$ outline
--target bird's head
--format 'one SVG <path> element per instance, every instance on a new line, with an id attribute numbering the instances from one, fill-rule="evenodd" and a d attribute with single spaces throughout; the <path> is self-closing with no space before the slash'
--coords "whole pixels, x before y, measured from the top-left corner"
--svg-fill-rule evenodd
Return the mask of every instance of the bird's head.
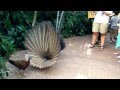
<path id="1" fill-rule="evenodd" d="M 29 60 L 33 57 L 31 55 L 27 54 L 25 54 L 25 60 L 27 61 L 31 61 Z"/>
<path id="2" fill-rule="evenodd" d="M 28 61 L 30 61 L 32 57 L 33 56 L 29 56 L 28 59 Z"/>

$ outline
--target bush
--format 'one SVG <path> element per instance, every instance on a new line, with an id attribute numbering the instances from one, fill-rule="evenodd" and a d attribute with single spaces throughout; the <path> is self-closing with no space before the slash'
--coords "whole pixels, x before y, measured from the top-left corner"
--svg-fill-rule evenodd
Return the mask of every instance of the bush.
<path id="1" fill-rule="evenodd" d="M 12 38 L 1 35 L 0 36 L 0 52 L 2 57 L 3 55 L 6 59 L 10 57 L 8 56 L 13 53 L 15 50 L 14 46 L 15 48 L 14 41 Z"/>
<path id="2" fill-rule="evenodd" d="M 10 56 L 15 50 L 14 46 L 13 43 L 14 45 L 14 40 L 11 39 L 11 38 L 1 35 L 0 36 L 0 77 L 3 78 L 5 74 L 6 75 L 8 76 L 8 70 L 5 65 L 7 60 Z"/>
<path id="3" fill-rule="evenodd" d="M 64 25 L 63 23 L 62 33 L 64 37 L 79 36 L 85 36 L 87 34 L 91 34 L 92 30 L 91 31 L 92 26 L 91 23 L 92 25 L 92 20 L 89 20 L 87 17 L 87 11 L 66 11 L 65 14 L 64 19 L 64 23 L 63 21 Z"/>
<path id="4" fill-rule="evenodd" d="M 8 74 L 9 70 L 7 69 L 5 65 L 6 63 L 5 59 L 4 58 L 0 56 L 0 77 L 3 79 L 5 75 L 8 76 Z"/>
<path id="5" fill-rule="evenodd" d="M 0 14 L 0 75 L 2 78 L 4 74 L 5 75 L 6 72 L 7 74 L 9 73 L 5 71 L 7 70 L 7 69 L 5 65 L 6 62 L 12 53 L 16 50 L 21 49 L 25 49 L 25 48 L 22 42 L 24 41 L 24 39 L 25 31 L 29 29 L 31 26 L 31 22 L 29 18 L 25 13 L 25 12 L 23 13 L 22 11 L 18 12 L 20 11 L 15 12 L 1 11 Z"/>

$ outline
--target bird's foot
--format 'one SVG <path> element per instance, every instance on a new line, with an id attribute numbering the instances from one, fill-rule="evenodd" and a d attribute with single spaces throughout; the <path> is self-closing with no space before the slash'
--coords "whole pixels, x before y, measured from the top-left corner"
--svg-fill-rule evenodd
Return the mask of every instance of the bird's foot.
<path id="1" fill-rule="evenodd" d="M 23 75 L 25 76 L 27 72 L 26 70 L 23 70 Z"/>

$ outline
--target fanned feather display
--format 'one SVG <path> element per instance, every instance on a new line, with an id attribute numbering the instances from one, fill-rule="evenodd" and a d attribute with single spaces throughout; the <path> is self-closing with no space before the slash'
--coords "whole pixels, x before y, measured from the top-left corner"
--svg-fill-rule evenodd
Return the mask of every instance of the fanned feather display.
<path id="1" fill-rule="evenodd" d="M 65 48 L 65 44 L 63 40 L 58 34 L 50 21 L 43 21 L 43 22 L 38 24 L 34 26 L 33 26 L 31 30 L 28 30 L 28 32 L 26 34 L 24 45 L 29 49 L 32 56 L 32 59 L 30 60 L 30 64 L 41 69 L 42 68 L 48 67 L 54 64 L 56 61 L 60 53 L 60 50 L 63 50 Z M 64 45 L 61 45 L 62 44 Z"/>

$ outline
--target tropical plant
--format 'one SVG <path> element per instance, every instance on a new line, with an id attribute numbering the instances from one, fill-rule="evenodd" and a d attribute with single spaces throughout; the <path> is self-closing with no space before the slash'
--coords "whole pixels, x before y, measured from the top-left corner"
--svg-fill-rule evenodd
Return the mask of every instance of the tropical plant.
<path id="1" fill-rule="evenodd" d="M 91 27 L 92 29 L 91 25 L 92 27 L 91 23 L 92 25 L 92 21 L 87 18 L 87 11 L 66 11 L 64 19 L 64 25 L 62 29 L 62 33 L 64 37 L 79 36 L 85 36 L 86 34 L 90 34 L 91 32 Z"/>

